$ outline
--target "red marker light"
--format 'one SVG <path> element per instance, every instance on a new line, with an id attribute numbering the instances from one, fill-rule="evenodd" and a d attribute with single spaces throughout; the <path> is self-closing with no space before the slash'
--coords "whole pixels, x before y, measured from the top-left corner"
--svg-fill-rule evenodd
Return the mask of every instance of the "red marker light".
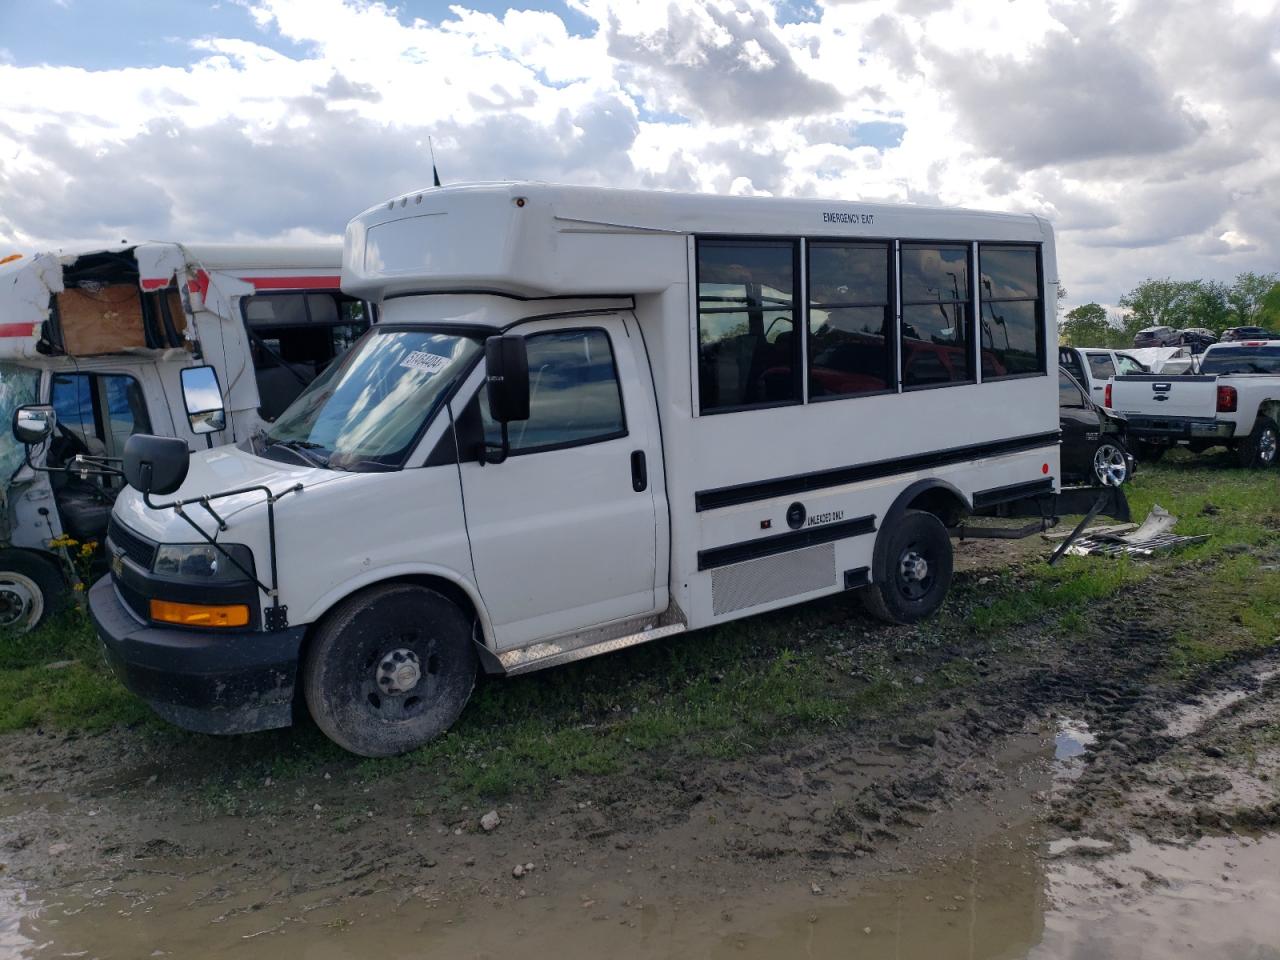
<path id="1" fill-rule="evenodd" d="M 1112 407 L 1112 385 L 1109 381 L 1105 386 L 1104 395 L 1104 405 L 1107 409 Z"/>
<path id="2" fill-rule="evenodd" d="M 1049 471 L 1049 464 L 1045 463 L 1042 466 L 1042 474 L 1048 475 Z"/>

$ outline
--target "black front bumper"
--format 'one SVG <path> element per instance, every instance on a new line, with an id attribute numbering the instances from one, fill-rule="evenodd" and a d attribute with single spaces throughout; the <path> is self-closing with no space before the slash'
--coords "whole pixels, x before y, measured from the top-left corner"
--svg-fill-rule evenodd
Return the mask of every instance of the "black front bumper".
<path id="1" fill-rule="evenodd" d="M 114 671 L 125 686 L 148 703 L 163 718 L 183 728 L 204 733 L 240 733 L 290 726 L 300 650 L 306 627 L 296 627 L 274 632 L 165 628 L 141 624 L 122 603 L 109 576 L 99 580 L 90 590 L 88 609 Z"/>

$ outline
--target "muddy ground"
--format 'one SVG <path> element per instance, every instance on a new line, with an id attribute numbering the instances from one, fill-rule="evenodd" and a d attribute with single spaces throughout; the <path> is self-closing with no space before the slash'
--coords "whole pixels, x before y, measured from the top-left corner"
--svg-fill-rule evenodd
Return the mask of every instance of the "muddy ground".
<path id="1" fill-rule="evenodd" d="M 1102 600 L 996 633 L 934 623 L 917 629 L 877 627 L 846 599 L 819 613 L 848 625 L 850 668 L 875 647 L 905 660 L 907 684 L 963 664 L 963 680 L 929 690 L 893 714 L 789 738 L 745 757 L 645 764 L 607 777 L 575 776 L 499 803 L 423 801 L 421 767 L 371 773 L 369 765 L 339 760 L 246 782 L 238 770 L 249 753 L 287 742 L 288 732 L 247 741 L 164 740 L 133 729 L 102 733 L 22 732 L 0 738 L 0 953 L 18 956 L 500 956 L 517 949 L 530 956 L 775 956 L 796 951 L 843 956 L 1204 955 L 1206 945 L 1250 957 L 1280 957 L 1280 648 L 1257 647 L 1194 669 L 1180 668 L 1170 638 L 1213 621 L 1188 615 L 1243 587 L 1219 583 L 1220 557 L 1197 568 L 1171 567 Z M 1018 545 L 964 544 L 959 586 L 1007 574 L 1009 559 L 1048 548 L 1035 541 Z M 1274 547 L 1254 548 L 1262 570 L 1280 562 Z M 502 822 L 486 832 L 479 819 L 492 808 Z M 1174 895 L 1195 888 L 1194 905 Z"/>

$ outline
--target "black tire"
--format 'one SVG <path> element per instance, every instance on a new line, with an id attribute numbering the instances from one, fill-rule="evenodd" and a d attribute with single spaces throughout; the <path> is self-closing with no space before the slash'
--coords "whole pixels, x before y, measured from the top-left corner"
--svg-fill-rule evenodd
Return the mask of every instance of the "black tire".
<path id="1" fill-rule="evenodd" d="M 1134 451 L 1137 459 L 1142 462 L 1158 462 L 1169 448 L 1163 445 L 1146 443 L 1140 441 L 1135 444 Z"/>
<path id="2" fill-rule="evenodd" d="M 324 619 L 312 640 L 303 669 L 303 690 L 309 712 L 323 733 L 346 750 L 367 757 L 391 756 L 418 748 L 449 728 L 462 712 L 474 687 L 478 661 L 472 644 L 470 619 L 459 607 L 432 589 L 411 584 L 389 584 L 371 588 L 344 601 Z"/>
<path id="3" fill-rule="evenodd" d="M 30 632 L 66 605 L 69 596 L 67 583 L 60 570 L 51 562 L 38 555 L 20 550 L 0 550 L 0 631 Z"/>
<path id="4" fill-rule="evenodd" d="M 1277 452 L 1280 448 L 1280 430 L 1274 420 L 1265 416 L 1259 416 L 1251 433 L 1236 446 L 1237 459 L 1240 466 L 1246 468 L 1271 468 L 1277 463 Z"/>
<path id="5" fill-rule="evenodd" d="M 885 539 L 886 575 L 884 582 L 875 583 L 862 591 L 865 607 L 875 616 L 890 623 L 903 624 L 915 623 L 934 614 L 943 603 L 952 580 L 953 556 L 951 541 L 945 526 L 935 515 L 922 511 L 908 510 L 892 528 L 882 530 L 880 536 Z M 921 559 L 925 568 L 918 566 Z"/>

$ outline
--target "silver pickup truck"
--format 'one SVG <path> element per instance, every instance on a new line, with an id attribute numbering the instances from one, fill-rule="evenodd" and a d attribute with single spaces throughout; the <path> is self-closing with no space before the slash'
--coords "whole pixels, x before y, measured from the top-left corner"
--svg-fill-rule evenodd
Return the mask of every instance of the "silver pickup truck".
<path id="1" fill-rule="evenodd" d="M 1104 406 L 1126 419 L 1128 436 L 1135 442 L 1138 459 L 1156 459 L 1171 446 L 1184 444 L 1196 453 L 1218 445 L 1234 450 L 1242 467 L 1271 467 L 1276 463 L 1280 426 L 1280 340 L 1218 342 L 1203 353 L 1197 375 L 1131 375 L 1114 377 L 1104 388 Z"/>

